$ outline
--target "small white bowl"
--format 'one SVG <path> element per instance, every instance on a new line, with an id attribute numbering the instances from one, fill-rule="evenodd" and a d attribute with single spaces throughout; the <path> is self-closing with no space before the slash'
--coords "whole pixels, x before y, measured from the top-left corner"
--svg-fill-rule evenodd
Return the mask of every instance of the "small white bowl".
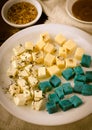
<path id="1" fill-rule="evenodd" d="M 37 0 L 8 0 L 3 6 L 1 12 L 2 17 L 5 22 L 11 26 L 18 28 L 23 28 L 34 24 L 38 21 L 41 16 L 42 12 L 42 8 L 40 4 Z M 7 17 L 7 13 L 9 8 L 14 4 L 18 3 L 19 2 L 28 2 L 34 5 L 36 8 L 38 12 L 38 14 L 36 18 L 32 21 L 28 23 L 24 24 L 16 24 L 9 21 Z"/>
<path id="2" fill-rule="evenodd" d="M 66 4 L 65 8 L 68 15 L 75 20 L 77 20 L 79 22 L 86 24 L 92 24 L 92 22 L 89 22 L 78 19 L 73 15 L 72 11 L 72 7 L 75 2 L 79 0 L 66 0 Z"/>

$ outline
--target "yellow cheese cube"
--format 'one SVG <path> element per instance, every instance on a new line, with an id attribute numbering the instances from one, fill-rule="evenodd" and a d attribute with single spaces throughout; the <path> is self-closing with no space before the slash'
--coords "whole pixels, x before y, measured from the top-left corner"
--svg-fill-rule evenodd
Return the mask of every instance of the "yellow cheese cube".
<path id="1" fill-rule="evenodd" d="M 47 53 L 44 59 L 44 63 L 46 66 L 50 66 L 54 64 L 55 62 L 55 56 L 49 53 Z"/>
<path id="2" fill-rule="evenodd" d="M 39 64 L 44 62 L 43 61 L 44 56 L 43 51 L 39 51 L 37 52 L 33 52 L 32 55 L 33 61 Z"/>
<path id="3" fill-rule="evenodd" d="M 46 44 L 43 40 L 41 40 L 37 42 L 35 46 L 38 50 L 42 50 Z"/>
<path id="4" fill-rule="evenodd" d="M 56 50 L 55 49 L 54 45 L 53 45 L 49 43 L 47 43 L 44 48 L 44 51 L 47 53 L 52 53 Z"/>
<path id="5" fill-rule="evenodd" d="M 67 60 L 66 58 L 66 68 L 73 68 L 77 66 L 77 62 L 76 59 L 72 58 L 68 58 Z"/>
<path id="6" fill-rule="evenodd" d="M 65 66 L 65 62 L 63 58 L 59 56 L 57 57 L 56 58 L 56 65 L 61 68 L 64 68 Z"/>
<path id="7" fill-rule="evenodd" d="M 14 49 L 13 47 L 13 51 L 15 55 L 19 55 L 23 53 L 25 50 L 25 48 L 21 45 L 16 46 Z"/>
<path id="8" fill-rule="evenodd" d="M 50 36 L 48 32 L 46 32 L 40 35 L 40 39 L 45 42 L 50 42 L 51 41 Z"/>
<path id="9" fill-rule="evenodd" d="M 81 59 L 85 51 L 84 50 L 84 49 L 78 47 L 76 50 L 74 57 L 78 60 L 82 60 Z"/>
<path id="10" fill-rule="evenodd" d="M 69 40 L 65 42 L 63 46 L 65 48 L 69 51 L 69 53 L 73 52 L 76 48 L 76 43 L 74 41 L 70 40 Z"/>
<path id="11" fill-rule="evenodd" d="M 55 40 L 59 45 L 63 45 L 66 40 L 66 38 L 61 34 L 57 34 L 55 38 Z"/>
<path id="12" fill-rule="evenodd" d="M 38 76 L 39 78 L 43 78 L 46 77 L 46 67 L 39 67 L 38 70 Z"/>
<path id="13" fill-rule="evenodd" d="M 63 47 L 59 47 L 59 56 L 63 57 L 64 58 L 68 57 L 67 56 L 67 49 Z"/>
<path id="14" fill-rule="evenodd" d="M 32 42 L 25 42 L 25 49 L 30 50 L 34 51 L 33 50 L 34 46 Z"/>
<path id="15" fill-rule="evenodd" d="M 56 75 L 60 74 L 61 71 L 60 70 L 57 65 L 52 65 L 54 66 L 47 67 L 47 71 L 49 74 L 51 76 L 55 74 L 58 74 Z"/>

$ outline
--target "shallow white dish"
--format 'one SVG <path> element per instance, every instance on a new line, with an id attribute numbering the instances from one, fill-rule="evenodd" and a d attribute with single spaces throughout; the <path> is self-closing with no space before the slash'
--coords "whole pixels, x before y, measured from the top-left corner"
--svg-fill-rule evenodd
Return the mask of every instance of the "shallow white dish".
<path id="1" fill-rule="evenodd" d="M 92 24 L 92 22 L 89 22 L 78 19 L 73 15 L 72 11 L 72 7 L 75 2 L 79 0 L 66 0 L 66 4 L 65 8 L 68 15 L 75 20 L 77 20 L 77 21 L 82 23 L 85 24 Z"/>
<path id="2" fill-rule="evenodd" d="M 12 52 L 12 48 L 19 44 L 24 44 L 26 40 L 27 41 L 31 41 L 35 43 L 37 40 L 38 42 L 39 36 L 40 34 L 48 31 L 50 35 L 54 38 L 56 34 L 60 33 L 60 32 L 64 35 L 69 39 L 73 39 L 79 46 L 85 49 L 86 53 L 91 55 L 92 57 L 92 36 L 74 27 L 64 25 L 56 24 L 42 24 L 44 25 L 39 25 L 27 28 L 17 33 L 12 36 L 7 40 L 4 43 L 0 48 L 0 88 L 0 102 L 3 107 L 9 112 L 15 116 L 25 121 L 36 124 L 42 125 L 53 126 L 65 124 L 73 122 L 81 119 L 92 113 L 92 96 L 85 96 L 79 95 L 82 99 L 84 103 L 84 104 L 77 108 L 66 111 L 67 112 L 60 111 L 54 114 L 48 114 L 48 112 L 44 111 L 35 111 L 30 108 L 30 106 L 19 107 L 14 104 L 12 100 L 10 100 L 9 96 L 6 94 L 4 92 L 2 88 L 6 88 L 10 84 L 9 80 L 10 81 L 6 74 L 7 68 L 9 67 L 10 63 L 10 58 L 13 53 Z M 92 66 L 90 69 L 92 70 Z"/>
<path id="3" fill-rule="evenodd" d="M 42 12 L 42 8 L 40 4 L 37 0 L 8 0 L 3 6 L 1 12 L 2 17 L 5 22 L 11 26 L 18 28 L 22 28 L 33 25 L 34 24 L 38 21 L 41 16 Z M 18 3 L 19 2 L 28 2 L 34 5 L 36 8 L 38 12 L 38 14 L 36 18 L 32 21 L 28 23 L 24 24 L 16 24 L 9 21 L 7 17 L 7 12 L 10 7 L 14 4 Z"/>

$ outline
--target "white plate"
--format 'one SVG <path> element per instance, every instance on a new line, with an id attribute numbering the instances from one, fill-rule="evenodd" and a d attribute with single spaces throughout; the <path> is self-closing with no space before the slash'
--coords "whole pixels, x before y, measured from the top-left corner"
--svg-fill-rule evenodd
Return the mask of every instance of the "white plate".
<path id="1" fill-rule="evenodd" d="M 36 111 L 32 110 L 29 106 L 21 107 L 16 106 L 9 98 L 8 95 L 4 94 L 4 92 L 2 88 L 4 88 L 8 87 L 9 83 L 9 79 L 6 74 L 7 69 L 10 63 L 10 58 L 12 54 L 12 48 L 16 46 L 18 44 L 23 44 L 26 42 L 24 41 L 29 41 L 36 42 L 39 38 L 39 36 L 40 34 L 48 31 L 52 37 L 55 37 L 55 35 L 61 32 L 69 39 L 74 39 L 77 44 L 86 50 L 86 53 L 91 55 L 92 57 L 92 36 L 76 28 L 70 26 L 55 24 L 46 24 L 42 25 L 39 25 L 27 28 L 15 34 L 6 41 L 5 42 L 1 47 L 0 50 L 0 102 L 5 109 L 12 114 L 17 117 L 25 121 L 36 124 L 43 125 L 49 125 L 47 126 L 54 125 L 58 125 L 70 123 L 81 119 L 85 117 L 91 113 L 92 111 L 92 96 L 85 96 L 79 95 L 82 99 L 84 103 L 84 104 L 77 108 L 66 111 L 67 112 L 60 111 L 54 114 L 48 114 L 48 112 L 44 111 Z M 92 71 L 92 66 L 91 69 Z"/>

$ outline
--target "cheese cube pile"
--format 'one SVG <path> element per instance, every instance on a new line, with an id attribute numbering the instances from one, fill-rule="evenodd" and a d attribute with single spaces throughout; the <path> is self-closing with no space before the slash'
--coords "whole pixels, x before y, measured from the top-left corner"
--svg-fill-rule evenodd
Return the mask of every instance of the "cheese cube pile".
<path id="1" fill-rule="evenodd" d="M 80 69 L 78 66 L 77 61 L 81 60 L 82 58 L 81 64 L 83 65 L 87 64 L 85 63 L 87 56 L 83 58 L 85 52 L 84 51 L 81 47 L 77 47 L 77 44 L 72 40 L 68 39 L 61 33 L 57 34 L 54 39 L 51 38 L 48 32 L 47 32 L 40 34 L 40 39 L 34 44 L 30 41 L 25 42 L 25 44 L 16 46 L 13 50 L 14 55 L 11 58 L 10 66 L 9 67 L 7 71 L 7 75 L 12 79 L 12 83 L 9 87 L 9 92 L 10 94 L 13 98 L 15 104 L 19 106 L 29 104 L 30 101 L 31 103 L 32 109 L 37 110 L 41 110 L 46 106 L 49 113 L 53 113 L 53 108 L 55 113 L 57 111 L 57 107 L 55 103 L 50 102 L 46 104 L 47 95 L 45 95 L 47 92 L 52 90 L 53 86 L 56 87 L 55 92 L 56 93 L 50 94 L 49 99 L 54 101 L 54 98 L 57 97 L 57 99 L 56 103 L 60 102 L 60 107 L 64 110 L 69 109 L 71 106 L 71 102 L 66 100 L 61 102 L 58 101 L 63 98 L 64 98 L 64 93 L 68 94 L 72 92 L 72 89 L 70 85 L 66 88 L 64 87 L 60 87 L 61 81 L 62 80 L 57 77 L 57 74 L 59 77 L 62 71 L 62 76 L 67 80 L 71 79 Z M 68 108 L 63 108 L 66 102 L 69 104 Z M 48 78 L 48 76 L 52 78 L 48 79 L 50 80 L 42 81 L 46 78 Z M 75 84 L 75 88 L 74 86 L 75 91 L 78 91 Z M 89 74 L 85 76 L 90 80 L 89 78 Z M 71 54 L 73 55 L 71 57 L 70 53 Z M 83 93 L 85 94 L 86 93 L 82 92 Z"/>

